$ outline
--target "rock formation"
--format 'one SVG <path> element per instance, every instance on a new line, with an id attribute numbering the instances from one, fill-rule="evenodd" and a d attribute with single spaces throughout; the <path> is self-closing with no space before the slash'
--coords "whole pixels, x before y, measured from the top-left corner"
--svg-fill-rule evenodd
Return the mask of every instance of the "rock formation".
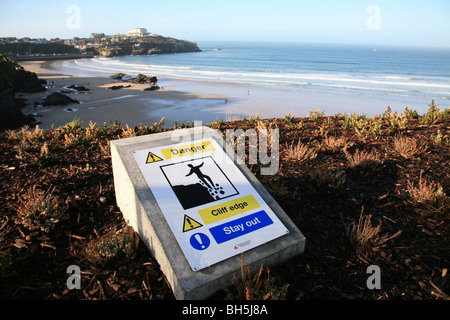
<path id="1" fill-rule="evenodd" d="M 41 104 L 44 106 L 63 105 L 71 104 L 74 103 L 79 104 L 80 102 L 69 97 L 63 94 L 56 92 L 55 92 L 44 98 Z"/>
<path id="2" fill-rule="evenodd" d="M 45 91 L 46 89 L 42 85 L 43 81 L 39 80 L 36 74 L 25 70 L 13 60 L 6 56 L 0 53 L 0 131 L 8 129 L 12 129 L 34 122 L 33 117 L 27 116 L 22 113 L 23 102 L 15 97 L 15 93 L 28 93 Z"/>

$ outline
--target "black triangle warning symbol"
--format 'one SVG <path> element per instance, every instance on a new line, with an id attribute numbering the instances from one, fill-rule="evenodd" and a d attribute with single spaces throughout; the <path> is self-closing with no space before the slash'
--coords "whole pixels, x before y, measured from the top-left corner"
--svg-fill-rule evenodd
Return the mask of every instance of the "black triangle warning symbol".
<path id="1" fill-rule="evenodd" d="M 146 162 L 146 164 L 154 162 L 162 161 L 163 159 L 159 157 L 151 152 L 149 152 Z"/>
<path id="2" fill-rule="evenodd" d="M 183 232 L 189 231 L 195 229 L 199 227 L 200 227 L 204 226 L 198 222 L 190 217 L 186 215 L 184 215 L 184 221 L 183 228 Z"/>

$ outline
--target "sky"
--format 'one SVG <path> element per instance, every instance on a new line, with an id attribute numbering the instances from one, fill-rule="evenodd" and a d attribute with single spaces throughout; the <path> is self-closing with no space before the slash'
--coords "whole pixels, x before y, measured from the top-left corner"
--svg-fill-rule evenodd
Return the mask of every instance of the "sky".
<path id="1" fill-rule="evenodd" d="M 368 0 L 341 1 L 331 0 L 229 0 L 225 1 L 209 0 L 120 1 L 32 0 L 0 0 L 0 37 L 62 38 L 87 37 L 92 33 L 104 33 L 109 35 L 127 32 L 136 27 L 146 28 L 153 33 L 193 41 L 274 41 L 320 43 L 337 43 L 383 45 L 400 45 L 430 47 L 450 47 L 450 0 Z"/>

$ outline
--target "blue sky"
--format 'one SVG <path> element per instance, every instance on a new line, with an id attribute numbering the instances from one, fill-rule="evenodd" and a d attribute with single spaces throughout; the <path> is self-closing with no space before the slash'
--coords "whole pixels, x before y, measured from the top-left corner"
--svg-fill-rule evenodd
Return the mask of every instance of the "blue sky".
<path id="1" fill-rule="evenodd" d="M 95 32 L 110 34 L 125 33 L 135 27 L 143 27 L 154 33 L 194 41 L 216 40 L 239 41 L 277 41 L 366 44 L 375 45 L 398 45 L 450 47 L 450 0 L 444 0 L 402 0 L 392 1 L 378 0 L 338 1 L 324 0 L 320 1 L 284 0 L 229 0 L 225 1 L 205 0 L 111 1 L 4 0 L 0 0 L 0 36 L 60 38 L 86 37 Z"/>

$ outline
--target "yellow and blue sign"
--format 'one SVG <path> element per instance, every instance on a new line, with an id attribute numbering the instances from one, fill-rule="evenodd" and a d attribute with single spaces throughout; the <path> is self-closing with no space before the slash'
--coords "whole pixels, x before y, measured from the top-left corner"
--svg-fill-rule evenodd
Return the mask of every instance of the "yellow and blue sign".
<path id="1" fill-rule="evenodd" d="M 288 230 L 242 172 L 219 144 L 213 138 L 209 138 L 190 142 L 149 148 L 132 153 L 162 213 L 192 270 L 198 271 L 287 234 Z"/>
<path id="2" fill-rule="evenodd" d="M 264 210 L 248 215 L 214 227 L 209 230 L 217 243 L 220 244 L 242 236 L 260 229 L 265 227 L 273 223 L 273 222 Z"/>

